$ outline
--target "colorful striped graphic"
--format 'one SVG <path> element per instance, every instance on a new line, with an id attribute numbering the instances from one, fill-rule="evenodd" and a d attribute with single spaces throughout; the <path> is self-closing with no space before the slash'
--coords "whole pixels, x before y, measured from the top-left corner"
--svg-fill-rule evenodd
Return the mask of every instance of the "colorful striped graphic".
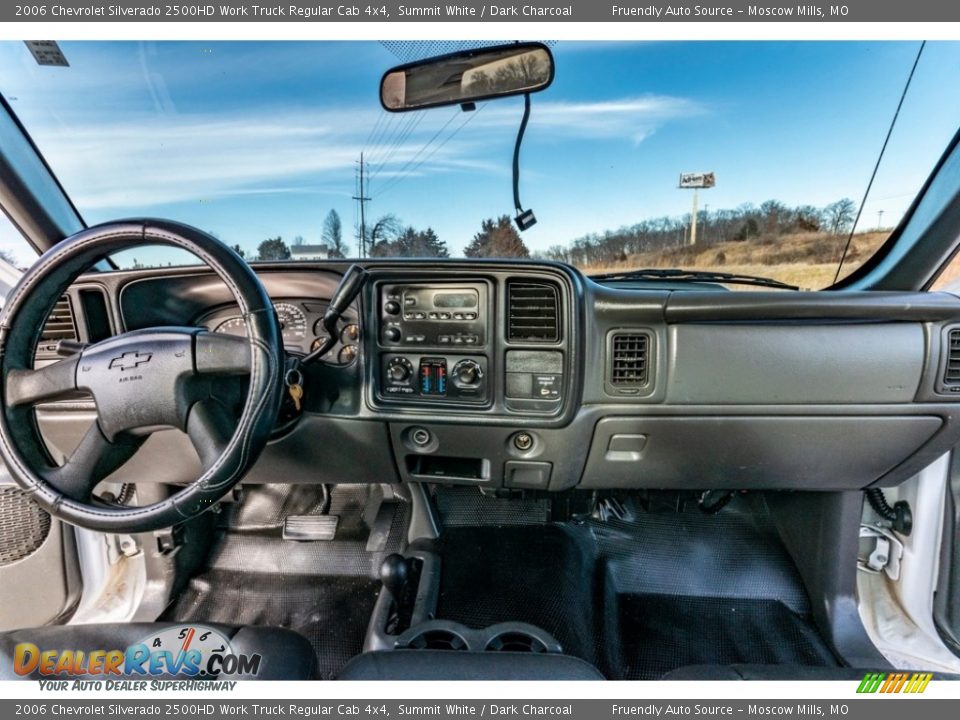
<path id="1" fill-rule="evenodd" d="M 885 694 L 904 693 L 916 694 L 923 693 L 932 678 L 932 673 L 894 673 L 890 674 L 880 673 L 868 673 L 861 682 L 856 692 L 868 694 L 879 693 Z"/>

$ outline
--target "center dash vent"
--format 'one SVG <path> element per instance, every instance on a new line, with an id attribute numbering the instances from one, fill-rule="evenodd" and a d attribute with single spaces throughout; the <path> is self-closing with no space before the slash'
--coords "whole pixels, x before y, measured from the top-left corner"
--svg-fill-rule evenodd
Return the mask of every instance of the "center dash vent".
<path id="1" fill-rule="evenodd" d="M 945 365 L 943 381 L 945 385 L 960 385 L 960 329 L 952 329 L 949 333 L 949 345 Z"/>
<path id="2" fill-rule="evenodd" d="M 507 283 L 508 338 L 512 342 L 557 342 L 560 338 L 559 295 L 557 287 L 553 284 L 515 281 Z"/>
<path id="3" fill-rule="evenodd" d="M 77 334 L 71 302 L 68 296 L 64 295 L 58 300 L 44 324 L 36 353 L 36 358 L 44 360 L 57 358 L 57 346 L 60 340 L 77 340 Z"/>
<path id="4" fill-rule="evenodd" d="M 647 385 L 649 377 L 649 366 L 648 359 L 650 343 L 650 338 L 647 333 L 639 332 L 623 332 L 612 335 L 610 350 L 611 355 L 609 372 L 610 384 L 619 389 L 637 388 Z"/>

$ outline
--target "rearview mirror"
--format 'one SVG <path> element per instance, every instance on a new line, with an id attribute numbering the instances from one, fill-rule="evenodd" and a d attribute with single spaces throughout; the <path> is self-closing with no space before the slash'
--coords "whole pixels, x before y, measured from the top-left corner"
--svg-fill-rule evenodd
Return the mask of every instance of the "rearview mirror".
<path id="1" fill-rule="evenodd" d="M 386 111 L 399 112 L 466 103 L 539 91 L 548 87 L 554 79 L 554 62 L 550 50 L 542 43 L 521 43 L 475 49 L 432 58 L 396 67 L 384 74 L 380 87 L 381 103 Z"/>

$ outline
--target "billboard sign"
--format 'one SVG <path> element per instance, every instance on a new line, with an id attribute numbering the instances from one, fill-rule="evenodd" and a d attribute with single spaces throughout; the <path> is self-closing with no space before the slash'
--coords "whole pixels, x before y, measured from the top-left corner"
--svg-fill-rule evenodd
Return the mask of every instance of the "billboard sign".
<path id="1" fill-rule="evenodd" d="M 715 174 L 712 172 L 696 172 L 692 173 L 681 173 L 678 187 L 691 189 L 700 188 L 710 188 L 715 186 Z"/>

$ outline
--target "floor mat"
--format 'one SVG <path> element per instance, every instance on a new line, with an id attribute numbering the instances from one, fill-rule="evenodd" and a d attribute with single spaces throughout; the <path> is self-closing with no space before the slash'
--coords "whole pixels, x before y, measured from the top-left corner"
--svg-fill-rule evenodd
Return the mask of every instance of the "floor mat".
<path id="1" fill-rule="evenodd" d="M 443 528 L 440 547 L 443 564 L 438 617 L 478 628 L 513 619 L 537 625 L 554 635 L 568 652 L 597 665 L 610 679 L 655 679 L 674 668 L 692 664 L 775 663 L 806 665 L 836 665 L 836 661 L 809 620 L 809 600 L 794 566 L 764 511 L 738 502 L 715 516 L 696 512 L 640 512 L 631 520 L 583 521 L 516 526 L 475 525 Z"/>
<path id="2" fill-rule="evenodd" d="M 175 606 L 167 614 L 167 618 L 182 622 L 201 622 L 285 627 L 304 635 L 313 645 L 317 660 L 318 678 L 333 679 L 351 657 L 361 652 L 364 635 L 380 588 L 379 582 L 366 577 L 239 573 L 230 571 L 212 570 L 193 578 Z"/>
<path id="3" fill-rule="evenodd" d="M 461 527 L 444 529 L 441 544 L 442 571 L 437 617 L 480 628 L 507 621 L 526 622 L 540 627 L 553 635 L 567 652 L 594 662 L 596 653 L 592 613 L 594 605 L 590 597 L 594 567 L 590 554 L 561 525 L 543 525 L 535 527 Z"/>
<path id="4" fill-rule="evenodd" d="M 312 643 L 316 654 L 319 678 L 334 678 L 350 658 L 359 653 L 380 587 L 379 568 L 384 557 L 403 548 L 410 511 L 407 502 L 396 501 L 383 506 L 387 519 L 384 542 L 375 552 L 366 549 L 370 529 L 364 516 L 369 508 L 366 486 L 342 486 L 333 490 L 330 512 L 342 518 L 334 541 L 292 542 L 281 538 L 282 519 L 289 513 L 309 513 L 317 510 L 320 491 L 300 488 L 290 494 L 268 487 L 249 491 L 243 505 L 232 510 L 223 527 L 216 530 L 204 570 L 192 578 L 162 619 L 180 622 L 203 622 L 286 627 L 302 634 Z"/>
<path id="5" fill-rule="evenodd" d="M 443 526 L 450 527 L 492 525 L 537 525 L 547 522 L 550 518 L 550 500 L 545 498 L 502 498 L 481 493 L 474 487 L 444 487 L 434 489 L 433 498 Z"/>
<path id="6" fill-rule="evenodd" d="M 831 666 L 837 664 L 807 617 L 796 613 L 779 601 L 732 598 L 687 597 L 671 595 L 618 595 L 618 613 L 621 656 L 615 671 L 618 678 L 643 680 L 659 679 L 669 670 L 690 665 L 729 665 L 735 663 Z"/>

